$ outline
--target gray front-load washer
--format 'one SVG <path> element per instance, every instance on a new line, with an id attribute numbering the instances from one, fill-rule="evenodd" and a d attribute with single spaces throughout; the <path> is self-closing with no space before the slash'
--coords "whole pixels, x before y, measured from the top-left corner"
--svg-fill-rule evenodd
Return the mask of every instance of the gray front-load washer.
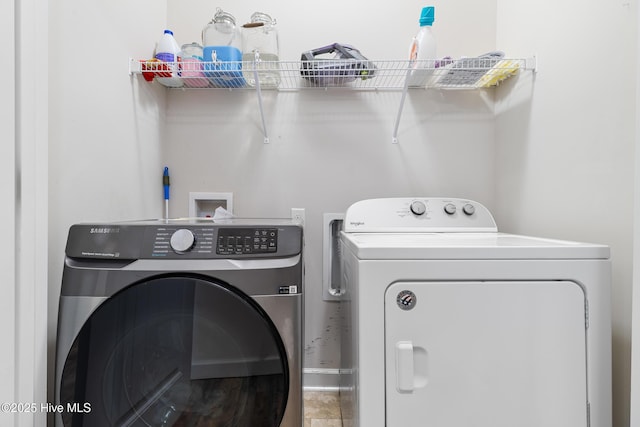
<path id="1" fill-rule="evenodd" d="M 74 225 L 69 230 L 59 309 L 56 359 L 56 426 L 177 426 L 300 427 L 302 423 L 302 388 L 301 379 L 303 291 L 302 228 L 286 220 L 233 220 L 218 222 L 207 220 L 176 220 Z"/>

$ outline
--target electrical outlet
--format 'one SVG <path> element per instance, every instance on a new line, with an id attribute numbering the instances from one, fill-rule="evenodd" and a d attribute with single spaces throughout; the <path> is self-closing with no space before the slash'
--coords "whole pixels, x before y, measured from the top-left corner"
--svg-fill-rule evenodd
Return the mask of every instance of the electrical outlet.
<path id="1" fill-rule="evenodd" d="M 291 217 L 294 222 L 298 223 L 303 226 L 305 225 L 305 209 L 303 208 L 292 208 L 291 211 Z"/>

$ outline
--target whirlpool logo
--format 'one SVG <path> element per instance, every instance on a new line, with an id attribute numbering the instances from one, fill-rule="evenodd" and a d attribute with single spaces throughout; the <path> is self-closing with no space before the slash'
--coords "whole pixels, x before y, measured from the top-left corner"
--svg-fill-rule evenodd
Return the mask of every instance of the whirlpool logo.
<path id="1" fill-rule="evenodd" d="M 354 227 L 358 227 L 363 225 L 366 224 L 362 221 L 352 221 L 351 220 L 350 225 Z"/>

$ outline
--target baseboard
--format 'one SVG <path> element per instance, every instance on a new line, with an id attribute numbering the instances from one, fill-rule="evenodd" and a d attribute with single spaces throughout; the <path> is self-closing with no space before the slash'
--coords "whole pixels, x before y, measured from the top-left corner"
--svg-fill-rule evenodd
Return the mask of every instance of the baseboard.
<path id="1" fill-rule="evenodd" d="M 325 369 L 307 368 L 303 370 L 303 389 L 306 391 L 339 391 L 339 379 L 340 369 Z"/>

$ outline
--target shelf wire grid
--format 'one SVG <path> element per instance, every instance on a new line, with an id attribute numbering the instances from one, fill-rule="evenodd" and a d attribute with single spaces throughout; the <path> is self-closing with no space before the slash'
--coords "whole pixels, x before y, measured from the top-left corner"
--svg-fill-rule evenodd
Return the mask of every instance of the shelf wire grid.
<path id="1" fill-rule="evenodd" d="M 259 85 L 262 90 L 294 91 L 304 89 L 319 89 L 342 88 L 361 90 L 403 90 L 405 86 L 413 88 L 470 89 L 494 86 L 522 70 L 535 68 L 535 61 L 529 59 L 479 58 L 446 59 L 438 60 L 419 60 L 415 61 L 399 60 L 380 61 L 344 60 L 282 61 L 238 61 L 216 62 L 185 61 L 181 62 L 133 61 L 136 65 L 130 66 L 132 73 L 142 73 L 146 80 L 157 78 L 160 83 L 169 87 L 239 89 L 254 89 Z"/>

